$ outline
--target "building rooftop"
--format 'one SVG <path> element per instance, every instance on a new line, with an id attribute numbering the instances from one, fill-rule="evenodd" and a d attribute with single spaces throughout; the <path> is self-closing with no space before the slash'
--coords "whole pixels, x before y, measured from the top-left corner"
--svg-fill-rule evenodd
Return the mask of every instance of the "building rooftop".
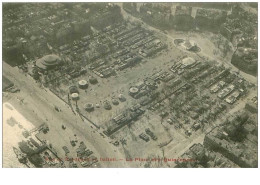
<path id="1" fill-rule="evenodd" d="M 191 16 L 192 11 L 192 7 L 182 6 L 176 6 L 175 13 L 175 15 L 190 15 Z"/>
<path id="2" fill-rule="evenodd" d="M 236 157 L 236 158 L 241 160 L 235 162 L 239 165 L 244 164 L 248 166 L 254 167 L 257 163 L 256 164 L 257 158 L 257 136 L 254 135 L 249 132 L 252 131 L 252 127 L 248 126 L 247 121 L 247 120 L 243 123 L 247 131 L 244 131 L 243 134 L 247 134 L 245 135 L 247 136 L 240 141 L 234 140 L 234 135 L 237 136 L 238 134 L 242 137 L 241 133 L 236 131 L 238 127 L 243 126 L 239 122 L 240 120 L 244 120 L 246 119 L 242 119 L 246 116 L 243 112 L 237 116 L 233 118 L 231 122 L 227 122 L 226 124 L 222 126 L 216 127 L 209 132 L 206 136 L 207 139 L 209 139 L 214 142 L 214 145 L 218 146 L 218 147 L 223 149 L 222 153 L 224 154 L 222 155 L 227 155 L 226 151 L 228 151 L 228 156 L 233 156 L 232 158 Z"/>
<path id="3" fill-rule="evenodd" d="M 49 68 L 60 64 L 61 62 L 61 58 L 59 56 L 55 55 L 51 54 L 53 55 L 47 55 L 41 58 L 36 61 L 36 66 L 41 69 L 45 70 Z"/>
<path id="4" fill-rule="evenodd" d="M 215 19 L 219 18 L 223 16 L 225 12 L 219 10 L 213 9 L 197 9 L 196 16 L 197 17 L 204 17 L 210 19 Z"/>

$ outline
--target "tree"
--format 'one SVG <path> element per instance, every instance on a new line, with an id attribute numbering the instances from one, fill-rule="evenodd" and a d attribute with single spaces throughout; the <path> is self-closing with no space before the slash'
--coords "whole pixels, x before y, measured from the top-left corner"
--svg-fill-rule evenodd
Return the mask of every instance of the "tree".
<path id="1" fill-rule="evenodd" d="M 35 154 L 33 155 L 28 158 L 30 161 L 31 162 L 37 167 L 42 167 L 42 166 L 44 162 L 42 158 L 39 154 Z"/>
<path id="2" fill-rule="evenodd" d="M 39 80 L 40 75 L 39 74 L 38 70 L 35 66 L 35 68 L 33 68 L 32 73 L 32 75 L 35 80 Z"/>
<path id="3" fill-rule="evenodd" d="M 28 155 L 30 155 L 34 154 L 34 150 L 29 147 L 27 143 L 28 142 L 23 141 L 18 143 L 20 150 L 24 153 Z"/>

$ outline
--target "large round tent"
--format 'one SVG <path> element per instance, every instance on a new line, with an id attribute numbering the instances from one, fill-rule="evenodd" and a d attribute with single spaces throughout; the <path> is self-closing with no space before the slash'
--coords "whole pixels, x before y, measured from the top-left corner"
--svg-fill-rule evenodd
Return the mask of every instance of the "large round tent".
<path id="1" fill-rule="evenodd" d="M 52 68 L 56 66 L 61 64 L 61 58 L 58 56 L 53 54 L 51 55 L 47 55 L 41 58 L 36 61 L 36 65 L 39 69 L 43 70 L 47 70 Z"/>
<path id="2" fill-rule="evenodd" d="M 75 93 L 79 93 L 79 92 L 76 86 L 72 85 L 74 86 L 70 86 L 69 89 L 70 94 Z"/>
<path id="3" fill-rule="evenodd" d="M 129 90 L 129 94 L 132 95 L 134 95 L 138 93 L 139 91 L 139 89 L 135 87 L 131 87 Z"/>
<path id="4" fill-rule="evenodd" d="M 84 89 L 86 89 L 88 86 L 88 84 L 86 80 L 81 80 L 78 82 L 79 88 Z"/>
<path id="5" fill-rule="evenodd" d="M 94 105 L 91 103 L 87 103 L 85 106 L 85 110 L 89 112 L 94 110 Z"/>
<path id="6" fill-rule="evenodd" d="M 98 83 L 97 79 L 95 77 L 91 76 L 89 79 L 89 81 L 91 84 L 95 84 Z"/>
<path id="7" fill-rule="evenodd" d="M 72 100 L 75 100 L 73 101 L 79 100 L 79 94 L 77 93 L 72 93 L 71 96 Z"/>

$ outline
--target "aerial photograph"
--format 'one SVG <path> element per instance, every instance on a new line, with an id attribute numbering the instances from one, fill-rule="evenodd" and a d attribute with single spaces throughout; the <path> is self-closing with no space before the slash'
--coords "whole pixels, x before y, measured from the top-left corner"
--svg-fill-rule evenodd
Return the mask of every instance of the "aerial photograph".
<path id="1" fill-rule="evenodd" d="M 142 2 L 28 2 L 3 2 L 2 8 L 2 168 L 258 168 L 258 54 L 258 2 Z"/>

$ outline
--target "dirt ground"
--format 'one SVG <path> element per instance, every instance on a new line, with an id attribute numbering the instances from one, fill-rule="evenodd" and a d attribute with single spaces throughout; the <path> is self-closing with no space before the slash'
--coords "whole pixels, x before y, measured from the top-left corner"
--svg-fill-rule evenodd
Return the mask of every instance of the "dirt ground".
<path id="1" fill-rule="evenodd" d="M 82 113 L 95 123 L 100 126 L 104 126 L 104 123 L 108 121 L 113 117 L 119 114 L 120 111 L 126 107 L 129 107 L 136 104 L 136 102 L 133 98 L 128 95 L 129 88 L 137 83 L 141 81 L 146 77 L 148 77 L 157 72 L 161 70 L 168 70 L 171 65 L 175 64 L 170 60 L 178 60 L 178 57 L 183 57 L 182 52 L 177 50 L 172 45 L 172 48 L 169 48 L 169 52 L 164 51 L 157 57 L 149 59 L 146 63 L 142 63 L 132 68 L 127 69 L 123 71 L 119 71 L 116 76 L 114 76 L 107 78 L 98 78 L 99 83 L 94 85 L 90 84 L 86 91 L 79 89 L 80 98 L 78 102 L 78 105 Z M 77 85 L 78 81 L 82 79 L 88 79 L 88 75 L 84 76 L 71 80 L 68 85 L 61 86 L 62 91 L 68 91 L 68 87 L 71 85 Z M 119 105 L 112 105 L 111 101 L 112 97 L 118 98 L 118 94 L 123 94 L 126 98 L 126 102 L 120 102 Z M 100 106 L 100 108 L 95 108 L 94 112 L 87 112 L 83 109 L 86 103 L 93 103 L 94 105 L 98 103 Z M 103 107 L 103 102 L 107 100 L 112 106 L 112 110 L 105 110 Z M 63 95 L 63 99 L 67 102 L 67 95 L 65 92 Z M 71 101 L 75 108 L 75 102 Z"/>

